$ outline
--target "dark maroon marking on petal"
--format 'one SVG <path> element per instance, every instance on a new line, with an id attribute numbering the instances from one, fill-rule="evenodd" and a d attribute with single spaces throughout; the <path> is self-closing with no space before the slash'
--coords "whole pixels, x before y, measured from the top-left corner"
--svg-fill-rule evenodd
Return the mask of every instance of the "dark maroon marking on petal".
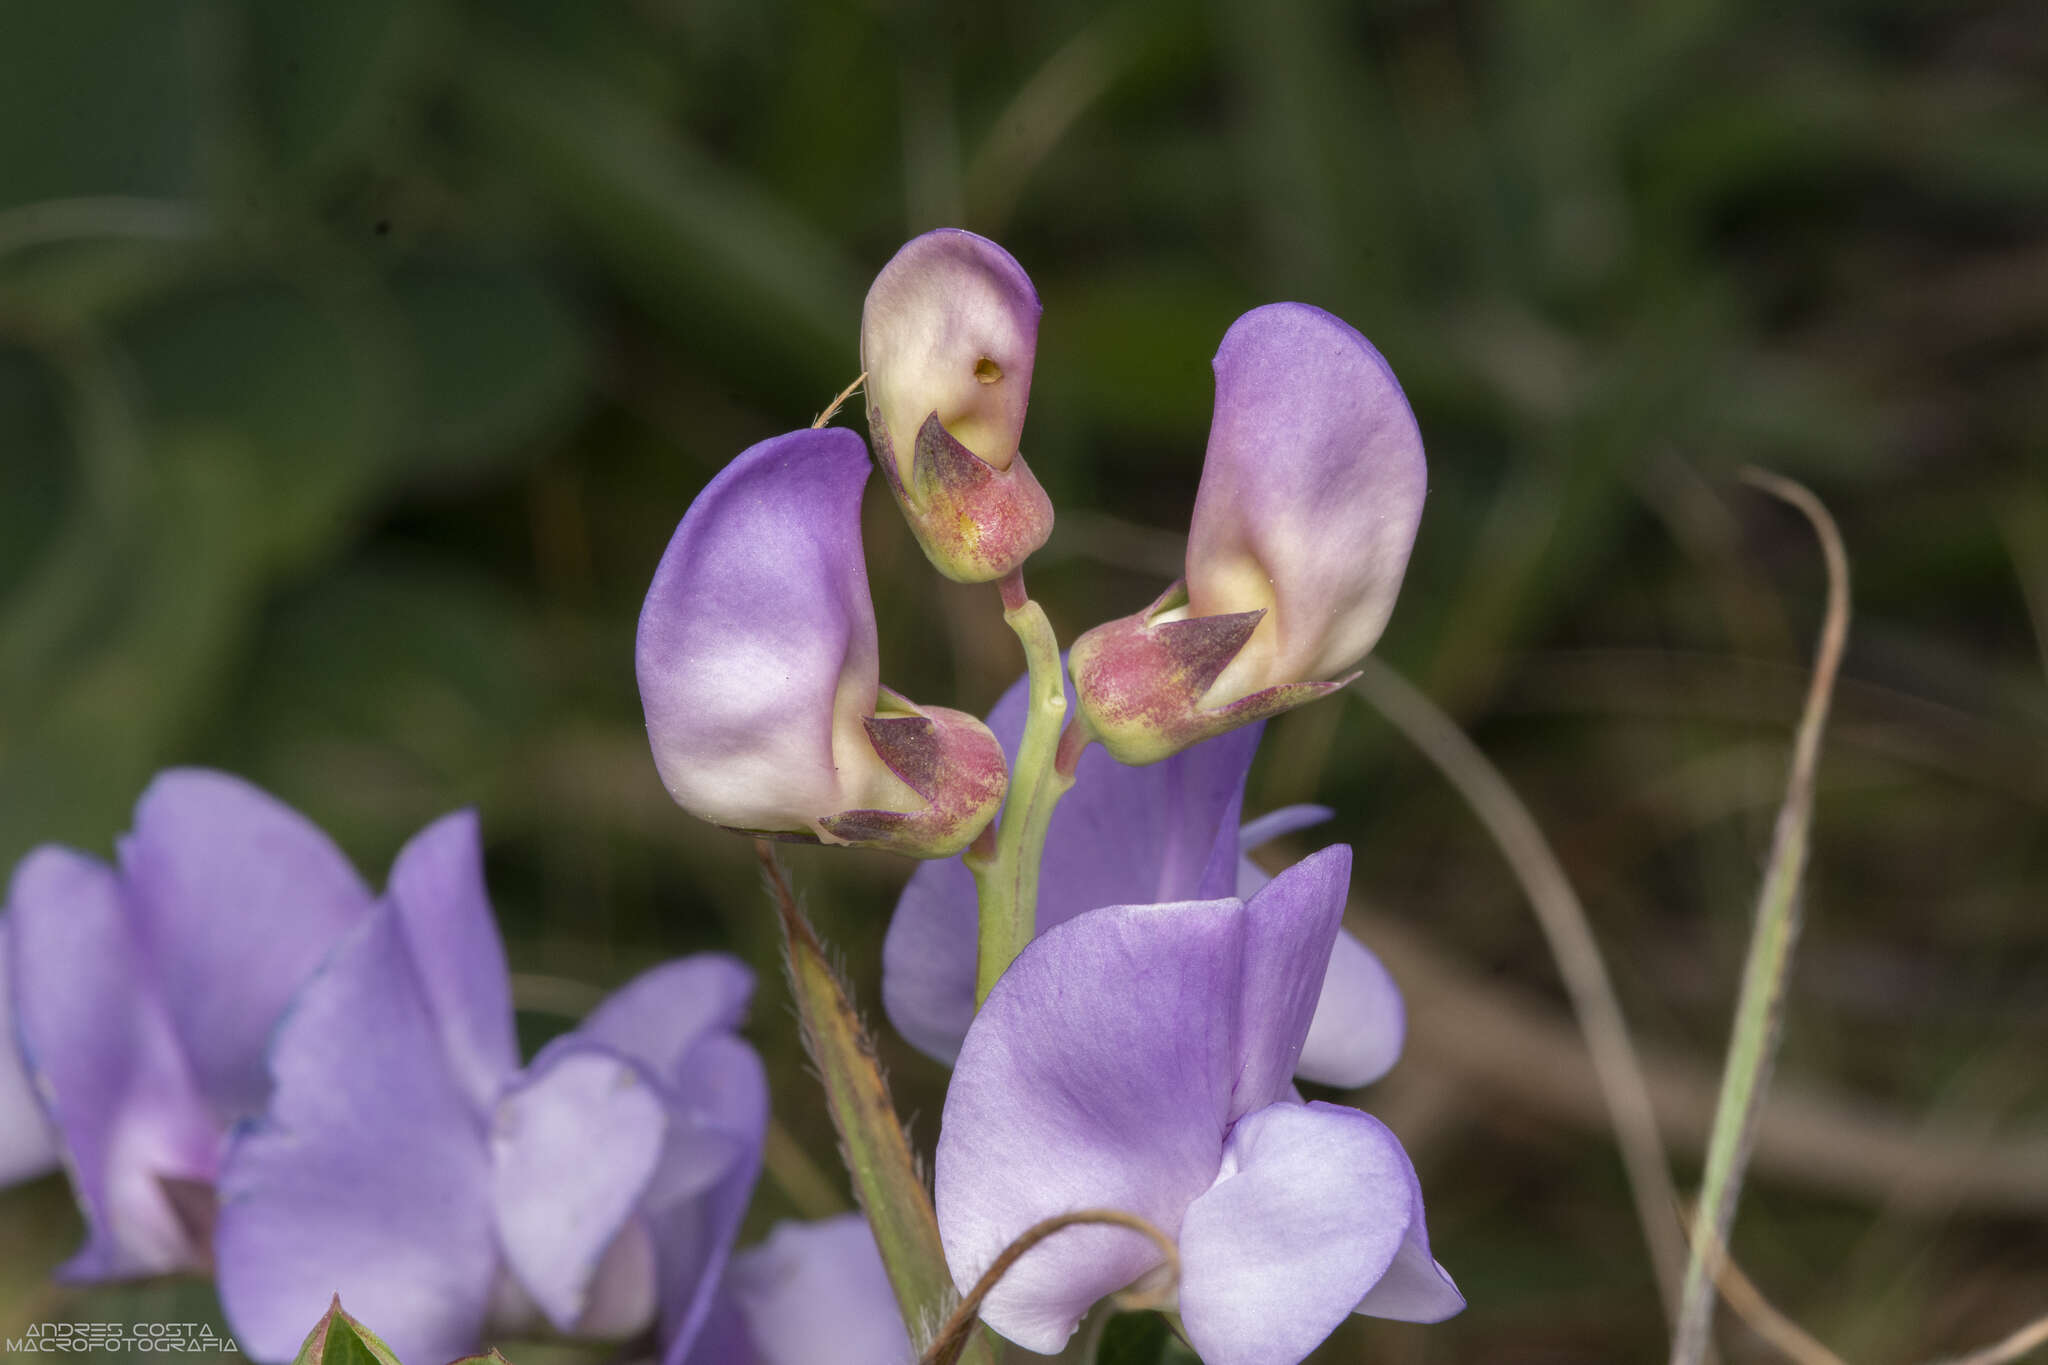
<path id="1" fill-rule="evenodd" d="M 935 724 L 926 716 L 864 717 L 863 723 L 873 748 L 893 773 L 927 801 L 933 800 L 941 756 Z"/>
<path id="2" fill-rule="evenodd" d="M 1190 692 L 1197 697 L 1205 693 L 1246 644 L 1267 611 L 1262 608 L 1246 612 L 1189 618 L 1152 627 L 1167 653 L 1174 658 Z"/>

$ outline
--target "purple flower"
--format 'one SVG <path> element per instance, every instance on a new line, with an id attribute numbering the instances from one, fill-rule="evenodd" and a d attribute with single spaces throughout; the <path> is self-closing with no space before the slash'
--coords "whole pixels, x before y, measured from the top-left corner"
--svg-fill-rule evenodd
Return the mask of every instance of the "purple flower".
<path id="1" fill-rule="evenodd" d="M 1190 529 L 1185 577 L 1143 611 L 1085 633 L 1072 647 L 1072 669 L 1084 713 L 1104 746 L 1129 763 L 1153 762 L 1196 740 L 1323 696 L 1376 643 L 1392 610 L 1419 523 L 1428 478 L 1419 433 L 1398 381 L 1373 345 L 1342 320 L 1309 305 L 1285 303 L 1256 308 L 1233 323 L 1215 356 L 1216 396 L 1211 432 Z"/>
<path id="2" fill-rule="evenodd" d="M 660 563 L 640 618 L 635 665 L 653 753 L 663 781 L 678 804 L 699 817 L 736 830 L 885 847 L 920 857 L 945 856 L 965 847 L 999 808 L 1007 780 L 999 748 L 978 719 L 944 708 L 918 706 L 879 685 L 878 645 L 859 532 L 861 496 L 871 465 L 858 437 L 843 428 L 792 432 L 749 448 L 708 484 L 689 508 Z"/>
<path id="3" fill-rule="evenodd" d="M 1040 306 L 1031 282 L 1014 258 L 993 242 L 957 228 L 924 233 L 901 248 L 875 279 L 863 307 L 861 351 L 872 440 L 887 481 L 927 557 L 946 576 L 967 583 L 993 581 L 1011 572 L 1048 539 L 1053 521 L 1052 504 L 1018 452 L 1035 359 Z"/>
<path id="4" fill-rule="evenodd" d="M 12 930 L 7 919 L 0 916 L 0 1188 L 39 1176 L 61 1164 L 57 1136 L 36 1096 L 33 1081 L 15 1039 L 11 957 Z"/>
<path id="5" fill-rule="evenodd" d="M 964 1292 L 1024 1230 L 1046 1217 L 1087 1208 L 1121 1209 L 1149 1220 L 1177 1242 L 1183 1263 L 1177 1306 L 1192 1345 L 1208 1365 L 1292 1365 L 1353 1312 L 1429 1323 L 1457 1313 L 1464 1300 L 1429 1253 L 1420 1189 L 1408 1157 L 1386 1127 L 1352 1108 L 1300 1101 L 1290 1085 L 1344 906 L 1350 851 L 1341 845 L 1319 852 L 1279 876 L 1251 898 L 1103 908 L 1077 917 L 1035 939 L 997 983 L 967 1034 L 946 1099 L 937 1151 L 935 1203 L 950 1270 Z M 1158 1270 L 1161 1256 L 1149 1240 L 1122 1228 L 1067 1229 L 1022 1257 L 986 1301 L 982 1316 L 997 1332 L 1034 1351 L 1058 1351 L 1091 1305 Z"/>
<path id="6" fill-rule="evenodd" d="M 711 1317 L 686 1365 L 910 1365 L 915 1355 L 870 1228 L 862 1215 L 851 1213 L 811 1223 L 778 1222 L 765 1243 L 734 1255 Z"/>
<path id="7" fill-rule="evenodd" d="M 542 1322 L 561 1333 L 614 1340 L 656 1327 L 666 1361 L 681 1362 L 702 1329 L 759 1167 L 768 1100 L 759 1059 L 734 1033 L 752 993 L 752 974 L 724 955 L 698 955 L 646 971 L 520 1070 L 514 1040 L 507 968 L 484 888 L 476 818 L 461 812 L 426 828 L 398 857 L 388 895 L 301 989 L 268 1052 L 274 1092 L 261 1117 L 235 1134 L 221 1163 L 215 1262 L 222 1303 L 240 1341 L 257 1360 L 287 1360 L 335 1292 L 405 1360 L 448 1359 L 480 1346 L 489 1332 L 527 1332 Z"/>
<path id="8" fill-rule="evenodd" d="M 228 1125 L 262 1107 L 268 1087 L 263 1060 L 264 1043 L 286 1002 L 334 944 L 369 912 L 373 899 L 338 848 L 297 813 L 237 777 L 201 770 L 174 770 L 160 775 L 143 795 L 113 867 L 67 849 L 45 845 L 16 867 L 8 895 L 8 962 L 14 1034 L 87 1223 L 87 1244 L 58 1271 L 60 1279 L 94 1281 L 203 1269 L 211 1259 L 206 1236 L 221 1141 Z M 7 1131 L 32 1133 L 9 1084 L 0 1084 Z"/>
<path id="9" fill-rule="evenodd" d="M 1153 766 L 1130 767 L 1097 750 L 1083 754 L 1075 785 L 1052 815 L 1041 871 L 1036 923 L 1041 934 L 1097 907 L 1251 896 L 1267 878 L 1242 852 L 1329 816 L 1324 807 L 1288 807 L 1239 827 L 1244 785 L 1262 730 L 1255 724 L 1201 743 Z M 952 1061 L 975 1013 L 976 886 L 964 864 L 954 859 L 920 864 L 904 889 L 883 945 L 883 1000 L 892 1023 L 915 1047 L 942 1061 Z M 1398 1058 L 1405 1029 L 1400 993 L 1380 961 L 1348 931 L 1339 932 L 1296 1074 L 1314 1082 L 1353 1088 L 1382 1076 Z M 988 725 L 1011 755 L 1020 743 L 1029 689 L 1020 679 L 989 713 Z"/>

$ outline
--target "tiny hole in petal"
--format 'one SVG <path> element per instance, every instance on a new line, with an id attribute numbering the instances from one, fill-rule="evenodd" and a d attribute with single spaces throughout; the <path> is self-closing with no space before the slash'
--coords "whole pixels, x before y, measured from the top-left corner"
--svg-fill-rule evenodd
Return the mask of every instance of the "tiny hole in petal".
<path id="1" fill-rule="evenodd" d="M 977 380 L 984 385 L 993 384 L 1002 379 L 1003 373 L 999 365 L 990 357 L 981 357 L 975 366 L 974 371 Z"/>

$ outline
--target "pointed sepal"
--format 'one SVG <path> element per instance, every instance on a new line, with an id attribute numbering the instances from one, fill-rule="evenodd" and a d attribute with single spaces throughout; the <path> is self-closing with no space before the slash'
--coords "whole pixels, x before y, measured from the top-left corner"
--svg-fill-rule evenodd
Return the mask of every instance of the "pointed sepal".
<path id="1" fill-rule="evenodd" d="M 1265 614 L 1262 610 L 1189 617 L 1186 585 L 1177 582 L 1144 610 L 1094 628 L 1075 641 L 1068 660 L 1078 704 L 1097 741 L 1120 762 L 1137 767 L 1159 761 L 1217 734 L 1268 718 L 1331 693 L 1350 680 L 1288 683 L 1267 687 L 1219 706 L 1203 705 L 1212 687 L 1252 638 Z"/>
<path id="2" fill-rule="evenodd" d="M 883 714 L 865 720 L 869 741 L 881 763 L 925 801 L 921 807 L 905 811 L 871 808 L 846 810 L 818 821 L 820 832 L 834 842 L 884 848 L 916 858 L 947 858 L 965 849 L 997 813 L 1007 792 L 1008 772 L 1001 746 L 980 719 L 949 708 L 917 706 L 911 715 Z M 911 704 L 892 696 L 890 700 L 908 708 Z"/>
<path id="3" fill-rule="evenodd" d="M 379 1337 L 343 1310 L 337 1293 L 325 1314 L 309 1333 L 293 1361 L 293 1365 L 401 1365 L 397 1357 Z"/>
<path id="4" fill-rule="evenodd" d="M 920 545 L 933 565 L 949 578 L 968 583 L 995 581 L 1015 569 L 1046 542 L 1053 525 L 1053 505 L 1020 453 L 998 470 L 948 433 L 934 410 L 915 432 L 907 483 L 899 475 L 892 436 L 878 407 L 870 411 L 872 440 L 887 481 Z"/>

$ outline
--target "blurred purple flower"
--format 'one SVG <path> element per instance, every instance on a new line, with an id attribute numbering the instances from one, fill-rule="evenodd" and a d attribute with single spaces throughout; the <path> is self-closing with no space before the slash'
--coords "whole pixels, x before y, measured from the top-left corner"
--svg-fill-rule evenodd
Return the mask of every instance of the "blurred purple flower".
<path id="1" fill-rule="evenodd" d="M 92 1281 L 205 1269 L 212 1191 L 226 1126 L 260 1109 L 268 1091 L 262 1049 L 285 1003 L 333 945 L 370 911 L 374 899 L 340 851 L 313 824 L 262 791 L 228 774 L 187 768 L 160 774 L 137 803 L 133 831 L 119 841 L 115 867 L 55 845 L 35 849 L 16 867 L 9 890 L 4 966 L 22 1077 L 0 1056 L 0 1125 L 9 1154 L 0 1179 L 34 1174 L 38 1122 L 66 1166 L 87 1225 L 87 1244 L 57 1272 L 63 1280 Z M 46 1120 L 24 1112 L 27 1078 Z"/>
<path id="2" fill-rule="evenodd" d="M 1263 728 L 1255 724 L 1206 741 L 1158 764 L 1132 768 L 1093 748 L 1081 757 L 1075 785 L 1052 815 L 1040 876 L 1037 921 L 1039 934 L 1097 907 L 1252 896 L 1268 879 L 1243 853 L 1261 843 L 1328 818 L 1328 809 L 1312 806 L 1286 807 L 1239 827 L 1244 786 Z M 905 887 L 883 945 L 883 1000 L 892 1023 L 913 1045 L 942 1062 L 954 1059 L 975 1012 L 977 897 L 973 876 L 957 858 L 920 864 Z M 1296 1075 L 1320 1083 L 1353 1088 L 1379 1078 L 1397 1061 L 1404 1037 L 1404 1010 L 1398 989 L 1380 961 L 1348 931 L 1339 931 Z M 1020 743 L 1028 697 L 1027 682 L 1019 679 L 989 712 L 988 726 L 1012 756 Z"/>
<path id="3" fill-rule="evenodd" d="M 1373 344 L 1342 320 L 1309 305 L 1279 302 L 1243 314 L 1227 332 L 1214 359 L 1216 393 L 1213 420 L 1189 534 L 1185 578 L 1139 613 L 1089 630 L 1072 647 L 1072 669 L 1084 713 L 1104 747 L 1129 763 L 1152 763 L 1200 739 L 1323 696 L 1376 643 L 1391 613 L 1419 523 L 1428 478 L 1420 434 L 1397 379 Z"/>
<path id="4" fill-rule="evenodd" d="M 1041 304 L 1026 273 L 1002 246 L 962 229 L 939 229 L 922 234 L 902 247 L 875 278 L 863 306 L 861 347 L 871 438 L 886 479 L 927 557 L 944 575 L 965 583 L 992 581 L 1011 572 L 1048 539 L 1054 519 L 1050 502 L 1019 451 L 1034 365 Z"/>
<path id="5" fill-rule="evenodd" d="M 779 1222 L 764 1243 L 735 1255 L 706 1326 L 686 1365 L 910 1365 L 915 1355 L 869 1225 L 860 1214 L 850 1213 L 811 1223 Z"/>
<path id="6" fill-rule="evenodd" d="M 924 858 L 958 852 L 985 826 L 1001 802 L 1008 776 L 998 747 L 978 719 L 946 708 L 918 706 L 880 686 L 877 635 L 861 544 L 859 507 L 871 464 L 858 436 L 840 427 L 787 433 L 749 448 L 708 484 L 690 506 L 660 562 L 640 616 L 635 667 L 656 766 L 676 803 L 701 818 L 737 830 L 884 847 Z"/>
<path id="7" fill-rule="evenodd" d="M 1146 1218 L 1176 1241 L 1183 1261 L 1177 1306 L 1192 1345 L 1208 1365 L 1294 1365 L 1353 1312 L 1424 1323 L 1456 1314 L 1465 1301 L 1429 1253 L 1420 1188 L 1405 1152 L 1384 1125 L 1352 1108 L 1300 1101 L 1290 1084 L 1343 910 L 1351 853 L 1338 845 L 1303 860 L 1250 898 L 1096 909 L 1047 932 L 1028 946 L 994 988 L 967 1034 L 945 1103 L 936 1157 L 936 1209 L 949 1266 L 963 1293 L 1016 1237 L 1042 1218 L 1086 1208 L 1116 1208 Z M 982 1318 L 998 1332 L 1033 1351 L 1057 1352 L 1092 1305 L 1160 1269 L 1153 1243 L 1127 1229 L 1090 1226 L 1065 1230 L 1022 1257 L 985 1301 Z"/>
<path id="8" fill-rule="evenodd" d="M 13 932 L 8 919 L 0 916 L 0 1188 L 36 1177 L 57 1168 L 61 1161 L 57 1135 L 36 1096 L 34 1084 L 16 1040 L 11 961 Z"/>
<path id="9" fill-rule="evenodd" d="M 257 1360 L 287 1360 L 335 1292 L 405 1360 L 447 1359 L 480 1346 L 489 1332 L 518 1333 L 540 1324 L 583 1338 L 623 1339 L 655 1327 L 667 1362 L 681 1362 L 703 1326 L 758 1170 L 768 1102 L 759 1058 L 735 1033 L 754 988 L 751 973 L 733 958 L 707 953 L 656 967 L 629 983 L 519 1069 L 506 962 L 484 887 L 476 819 L 465 811 L 430 825 L 399 854 L 387 896 L 300 991 L 269 1048 L 274 1093 L 261 1118 L 236 1132 L 221 1163 L 215 1261 L 222 1302 L 238 1337 Z"/>

